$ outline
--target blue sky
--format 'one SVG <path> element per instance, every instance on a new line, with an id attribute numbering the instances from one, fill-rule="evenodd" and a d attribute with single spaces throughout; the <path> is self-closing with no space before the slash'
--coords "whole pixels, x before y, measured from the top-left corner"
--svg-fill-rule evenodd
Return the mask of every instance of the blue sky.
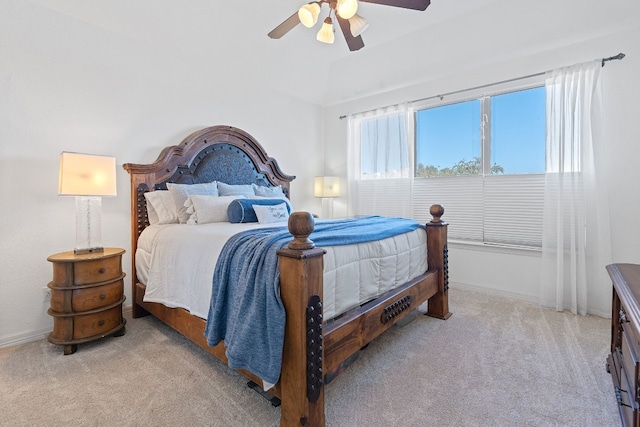
<path id="1" fill-rule="evenodd" d="M 497 163 L 505 169 L 505 173 L 515 174 L 524 173 L 543 173 L 545 164 L 545 91 L 542 87 L 491 97 L 491 119 L 492 164 Z M 416 112 L 416 119 L 416 161 L 425 165 L 434 165 L 440 168 L 449 167 L 463 159 L 467 161 L 480 156 L 481 152 L 480 100 L 475 100 Z"/>

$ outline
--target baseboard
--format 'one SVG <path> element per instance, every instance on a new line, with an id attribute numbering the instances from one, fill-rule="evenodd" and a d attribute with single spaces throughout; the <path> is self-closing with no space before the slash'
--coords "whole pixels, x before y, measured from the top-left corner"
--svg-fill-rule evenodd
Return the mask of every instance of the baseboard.
<path id="1" fill-rule="evenodd" d="M 0 349 L 12 347 L 23 344 L 40 340 L 45 339 L 46 335 L 52 331 L 52 327 L 16 334 L 5 337 L 0 338 Z"/>
<path id="2" fill-rule="evenodd" d="M 27 343 L 45 339 L 47 334 L 51 332 L 54 326 L 52 326 L 37 330 L 29 331 L 4 337 L 0 337 L 0 349 L 8 348 Z M 124 305 L 122 309 L 123 315 L 125 317 L 131 318 L 132 309 L 132 305 Z"/>
<path id="3" fill-rule="evenodd" d="M 457 283 L 450 283 L 450 288 L 454 289 L 458 288 L 459 289 L 473 291 L 507 298 L 529 303 L 535 305 L 539 305 L 537 297 L 499 290 L 479 286 L 456 282 Z M 607 319 L 611 319 L 611 312 L 605 312 L 603 313 L 597 310 L 588 309 L 588 315 L 591 315 Z"/>
<path id="4" fill-rule="evenodd" d="M 483 293 L 517 300 L 533 304 L 537 304 L 538 302 L 537 297 L 506 291 L 495 289 L 474 285 L 458 282 L 451 282 L 449 287 L 455 289 L 455 288 Z"/>

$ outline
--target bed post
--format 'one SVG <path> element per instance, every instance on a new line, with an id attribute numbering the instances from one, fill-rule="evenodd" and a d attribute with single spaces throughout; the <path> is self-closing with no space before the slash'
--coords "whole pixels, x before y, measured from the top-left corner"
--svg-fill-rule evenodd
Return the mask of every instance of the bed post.
<path id="1" fill-rule="evenodd" d="M 442 221 L 441 217 L 444 213 L 444 207 L 441 205 L 431 205 L 430 212 L 433 218 L 430 222 L 426 224 L 427 231 L 428 259 L 428 264 L 429 270 L 439 270 L 438 276 L 438 293 L 429 299 L 428 304 L 428 315 L 434 317 L 447 320 L 451 315 L 448 305 L 448 258 L 447 235 L 447 223 Z"/>
<path id="2" fill-rule="evenodd" d="M 314 228 L 313 216 L 306 212 L 293 212 L 288 221 L 289 230 L 294 237 L 287 247 L 279 251 L 280 288 L 281 296 L 286 312 L 286 318 L 280 386 L 281 398 L 281 426 L 323 427 L 325 423 L 324 402 L 323 369 L 324 351 L 322 343 L 323 256 L 326 251 L 315 247 L 313 242 L 308 239 Z"/>

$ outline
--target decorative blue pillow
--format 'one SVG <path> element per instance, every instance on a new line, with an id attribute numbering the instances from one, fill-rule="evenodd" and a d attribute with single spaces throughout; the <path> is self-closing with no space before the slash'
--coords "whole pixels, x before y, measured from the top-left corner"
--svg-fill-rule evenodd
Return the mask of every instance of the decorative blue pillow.
<path id="1" fill-rule="evenodd" d="M 227 209 L 227 213 L 230 223 L 240 223 L 259 222 L 253 206 L 256 205 L 266 205 L 271 206 L 284 203 L 282 199 L 236 199 L 230 203 Z M 287 211 L 291 214 L 291 209 L 287 203 Z"/>

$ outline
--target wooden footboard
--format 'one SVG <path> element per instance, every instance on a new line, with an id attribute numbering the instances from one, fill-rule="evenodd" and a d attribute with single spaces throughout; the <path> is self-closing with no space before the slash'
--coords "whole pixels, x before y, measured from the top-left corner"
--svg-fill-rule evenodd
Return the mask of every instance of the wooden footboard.
<path id="1" fill-rule="evenodd" d="M 423 302 L 428 301 L 428 315 L 446 320 L 451 314 L 448 308 L 447 224 L 439 220 L 445 209 L 435 204 L 430 210 L 434 218 L 427 226 L 427 237 L 429 269 L 425 274 L 367 304 L 335 321 L 327 324 L 322 321 L 323 275 L 323 260 L 324 250 L 316 248 L 308 238 L 313 230 L 313 219 L 310 214 L 298 212 L 292 215 L 289 222 L 289 229 L 294 238 L 287 248 L 279 251 L 280 273 L 280 291 L 287 315 L 280 386 L 282 402 L 281 426 L 324 426 L 324 374 L 329 372 L 404 317 Z"/>

